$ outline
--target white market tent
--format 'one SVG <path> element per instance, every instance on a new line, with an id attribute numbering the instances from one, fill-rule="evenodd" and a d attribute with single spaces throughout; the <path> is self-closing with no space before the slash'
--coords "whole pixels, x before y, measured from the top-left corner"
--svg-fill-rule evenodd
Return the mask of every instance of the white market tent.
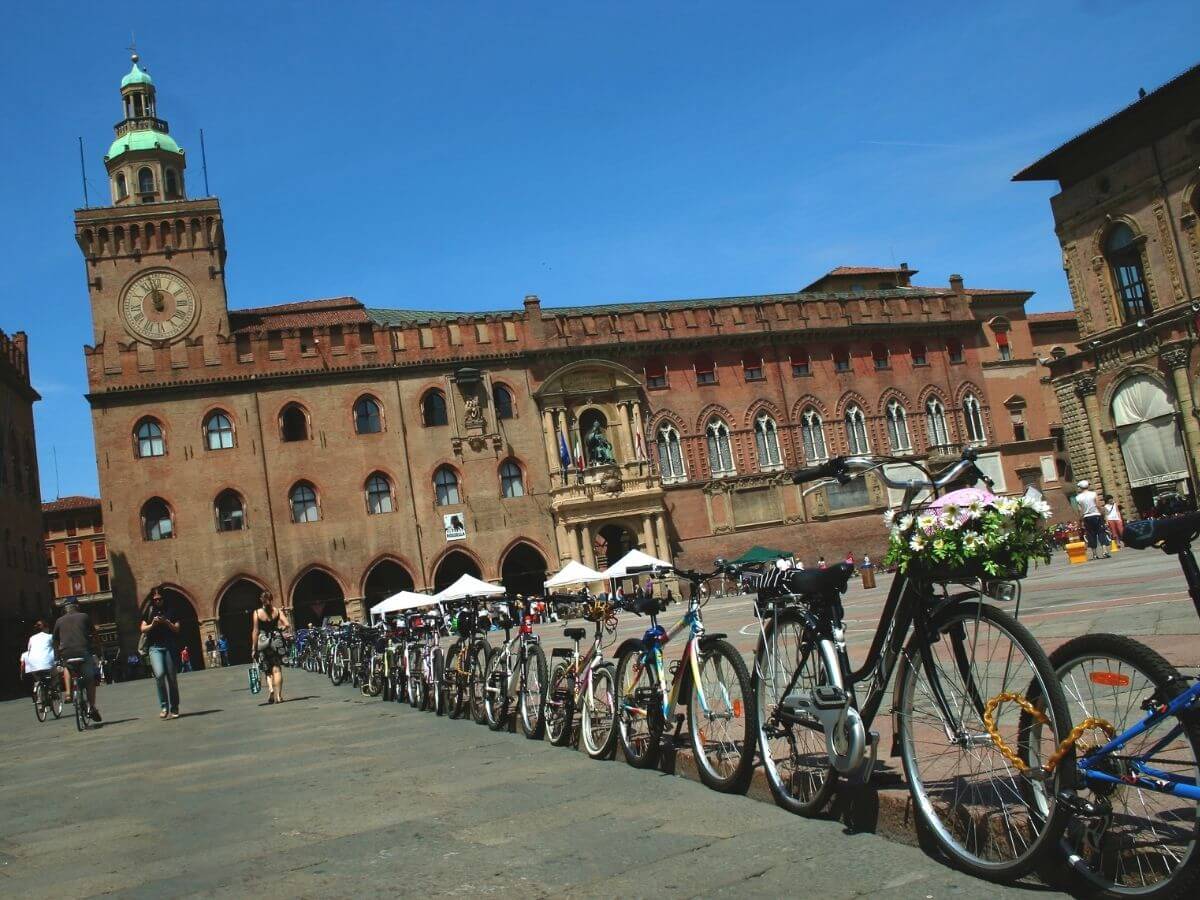
<path id="1" fill-rule="evenodd" d="M 402 590 L 370 608 L 371 616 L 381 616 L 385 614 L 432 605 L 436 602 L 432 596 L 425 594 Z"/>
<path id="2" fill-rule="evenodd" d="M 505 591 L 503 587 L 491 584 L 464 573 L 457 581 L 430 598 L 433 602 L 455 601 L 471 597 L 484 597 L 505 595 Z"/>
<path id="3" fill-rule="evenodd" d="M 632 549 L 614 564 L 602 573 L 602 577 L 606 579 L 615 579 L 627 577 L 630 569 L 646 568 L 656 566 L 660 568 L 673 569 L 672 564 L 668 562 L 651 556 L 637 549 Z"/>
<path id="4" fill-rule="evenodd" d="M 545 581 L 544 585 L 546 589 L 575 585 L 582 585 L 605 580 L 605 576 L 593 569 L 577 561 L 571 561 L 559 572 Z"/>

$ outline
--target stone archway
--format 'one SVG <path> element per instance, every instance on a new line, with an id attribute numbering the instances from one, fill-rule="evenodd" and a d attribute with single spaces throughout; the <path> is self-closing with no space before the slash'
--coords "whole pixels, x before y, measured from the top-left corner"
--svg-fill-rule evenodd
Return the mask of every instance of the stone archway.
<path id="1" fill-rule="evenodd" d="M 610 523 L 600 528 L 597 533 L 597 539 L 595 549 L 595 557 L 597 564 L 600 568 L 606 568 L 614 564 L 629 551 L 638 547 L 638 541 L 633 532 L 623 525 L 616 523 Z"/>
<path id="2" fill-rule="evenodd" d="M 434 573 L 434 585 L 435 591 L 440 591 L 447 587 L 464 574 L 469 574 L 477 578 L 482 578 L 480 567 L 472 556 L 462 550 L 451 550 L 438 563 Z"/>
<path id="3" fill-rule="evenodd" d="M 364 582 L 363 589 L 364 604 L 367 610 L 384 599 L 402 590 L 415 591 L 415 583 L 413 578 L 404 566 L 392 559 L 386 558 L 378 561 L 370 570 Z"/>
<path id="4" fill-rule="evenodd" d="M 183 647 L 188 646 L 192 669 L 203 669 L 205 665 L 199 622 L 195 607 L 187 596 L 180 590 L 167 586 L 162 586 L 158 589 L 162 594 L 165 608 L 169 616 L 179 622 L 180 630 L 176 637 L 176 648 L 175 657 L 178 668 L 180 660 L 179 656 Z M 143 614 L 149 601 L 148 595 L 141 606 Z"/>
<path id="5" fill-rule="evenodd" d="M 259 605 L 262 589 L 259 585 L 246 578 L 239 578 L 227 587 L 222 593 L 217 604 L 218 622 L 219 632 L 225 637 L 228 644 L 228 657 L 230 665 L 241 665 L 249 663 L 251 658 L 250 638 L 251 634 L 251 617 L 254 611 Z"/>
<path id="6" fill-rule="evenodd" d="M 541 553 L 531 545 L 522 541 L 514 545 L 504 557 L 501 568 L 501 577 L 503 585 L 509 595 L 540 596 L 545 592 L 544 585 L 548 567 L 545 559 Z"/>
<path id="7" fill-rule="evenodd" d="M 311 569 L 294 586 L 292 592 L 292 623 L 295 628 L 304 628 L 319 624 L 328 617 L 337 617 L 346 618 L 346 608 L 344 592 L 336 579 L 323 569 Z"/>

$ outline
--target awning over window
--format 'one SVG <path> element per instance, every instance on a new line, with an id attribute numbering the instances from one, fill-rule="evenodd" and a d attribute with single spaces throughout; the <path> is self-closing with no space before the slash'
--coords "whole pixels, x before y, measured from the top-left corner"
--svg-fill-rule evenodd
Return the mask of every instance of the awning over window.
<path id="1" fill-rule="evenodd" d="M 711 357 L 697 357 L 694 361 L 695 371 L 698 373 L 713 373 L 715 369 L 714 363 Z"/>
<path id="2" fill-rule="evenodd" d="M 661 377 L 665 377 L 666 373 L 666 366 L 664 362 L 660 360 L 652 360 L 646 362 L 644 368 L 645 374 L 647 378 Z"/>
<path id="3" fill-rule="evenodd" d="M 1189 475 L 1182 438 L 1175 417 L 1174 405 L 1164 386 L 1148 375 L 1138 375 L 1122 383 L 1112 398 L 1112 412 L 1131 487 L 1139 487 L 1187 479 Z"/>
<path id="4" fill-rule="evenodd" d="M 761 353 L 753 352 L 748 352 L 743 355 L 742 361 L 744 369 L 756 369 L 762 367 L 762 357 Z"/>
<path id="5" fill-rule="evenodd" d="M 998 347 L 1003 347 L 1008 346 L 1009 343 L 1007 330 L 999 330 L 995 332 L 996 342 Z"/>

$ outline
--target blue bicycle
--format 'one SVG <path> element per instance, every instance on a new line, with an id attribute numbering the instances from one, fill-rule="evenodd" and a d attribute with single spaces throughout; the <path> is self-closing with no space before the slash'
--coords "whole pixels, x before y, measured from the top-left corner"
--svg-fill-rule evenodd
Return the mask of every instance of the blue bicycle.
<path id="1" fill-rule="evenodd" d="M 1129 637 L 1102 633 L 1083 635 L 1064 644 L 1050 655 L 1070 707 L 1072 721 L 1105 720 L 1095 729 L 1088 731 L 1076 746 L 1075 789 L 1059 799 L 1072 811 L 1062 843 L 1070 868 L 1090 896 L 1171 898 L 1195 896 L 1200 875 L 1200 803 L 1200 682 L 1184 676 L 1156 652 Z M 1200 535 L 1200 513 L 1127 523 L 1124 533 L 1125 546 L 1136 550 L 1154 546 L 1178 557 L 1192 598 L 1200 615 L 1200 570 L 1190 544 Z"/>

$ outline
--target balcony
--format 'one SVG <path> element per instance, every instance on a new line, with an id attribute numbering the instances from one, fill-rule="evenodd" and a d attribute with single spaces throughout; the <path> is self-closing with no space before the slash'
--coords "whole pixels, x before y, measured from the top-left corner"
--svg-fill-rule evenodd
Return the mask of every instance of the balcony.
<path id="1" fill-rule="evenodd" d="M 164 120 L 148 116 L 126 118 L 114 126 L 116 137 L 121 137 L 132 131 L 151 129 L 165 133 L 169 132 L 168 123 Z"/>

